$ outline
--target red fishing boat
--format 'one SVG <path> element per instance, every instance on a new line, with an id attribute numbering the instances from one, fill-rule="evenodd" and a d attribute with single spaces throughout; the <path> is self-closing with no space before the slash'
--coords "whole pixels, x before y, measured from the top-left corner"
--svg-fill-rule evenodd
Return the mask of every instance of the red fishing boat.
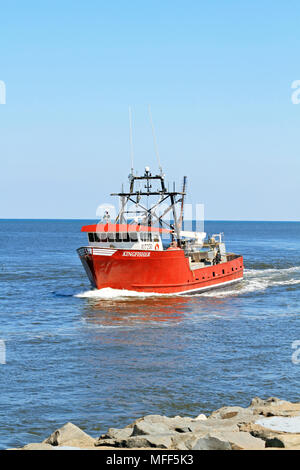
<path id="1" fill-rule="evenodd" d="M 111 223 L 108 212 L 100 223 L 82 227 L 82 232 L 87 232 L 89 244 L 77 250 L 79 256 L 91 283 L 96 289 L 109 288 L 149 293 L 172 294 L 187 294 L 200 293 L 214 288 L 226 286 L 241 280 L 243 276 L 243 256 L 227 252 L 222 234 L 207 236 L 205 232 L 185 231 L 183 225 L 184 200 L 186 192 L 186 176 L 184 179 L 182 191 L 177 192 L 174 185 L 173 192 L 167 189 L 162 171 L 157 175 L 152 175 L 147 166 L 144 175 L 139 177 L 132 172 L 129 176 L 130 187 L 128 192 L 123 191 L 114 195 L 120 197 L 120 210 L 115 221 Z M 151 201 L 156 197 L 157 201 L 151 204 L 150 208 L 142 202 L 144 197 Z M 135 218 L 130 218 L 132 211 L 127 210 L 130 203 L 135 205 Z M 158 214 L 158 208 L 163 204 L 163 212 Z M 172 214 L 171 220 L 165 221 L 167 214 Z"/>

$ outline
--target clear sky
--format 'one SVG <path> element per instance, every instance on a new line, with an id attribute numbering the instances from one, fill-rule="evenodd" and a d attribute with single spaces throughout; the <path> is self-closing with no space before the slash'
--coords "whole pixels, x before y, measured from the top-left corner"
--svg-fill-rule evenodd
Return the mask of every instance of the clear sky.
<path id="1" fill-rule="evenodd" d="M 185 173 L 188 177 L 189 202 L 205 204 L 206 219 L 277 220 L 300 220 L 299 186 L 300 172 L 299 142 L 300 128 L 300 105 L 291 104 L 292 82 L 300 78 L 299 56 L 300 48 L 300 1 L 253 0 L 237 1 L 168 0 L 72 1 L 17 1 L 1 2 L 0 17 L 0 79 L 6 83 L 6 104 L 0 104 L 0 218 L 95 218 L 97 205 L 113 201 L 108 195 L 126 182 L 130 167 L 128 105 L 133 106 L 135 166 L 140 173 L 147 164 L 153 171 L 157 169 L 147 108 L 150 102 L 162 164 L 168 178 L 180 182 Z"/>

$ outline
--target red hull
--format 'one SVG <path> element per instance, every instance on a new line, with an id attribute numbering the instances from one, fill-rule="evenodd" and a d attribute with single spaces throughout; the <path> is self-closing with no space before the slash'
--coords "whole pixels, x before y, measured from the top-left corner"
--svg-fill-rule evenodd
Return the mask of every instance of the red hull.
<path id="1" fill-rule="evenodd" d="M 198 269 L 190 269 L 189 260 L 185 256 L 183 250 L 150 251 L 105 249 L 88 247 L 83 247 L 78 250 L 79 255 L 91 282 L 98 289 L 106 288 L 123 289 L 141 292 L 150 292 L 166 294 L 178 293 L 199 292 L 229 284 L 243 279 L 243 257 L 238 255 L 228 255 L 229 261 L 212 266 L 208 266 Z"/>

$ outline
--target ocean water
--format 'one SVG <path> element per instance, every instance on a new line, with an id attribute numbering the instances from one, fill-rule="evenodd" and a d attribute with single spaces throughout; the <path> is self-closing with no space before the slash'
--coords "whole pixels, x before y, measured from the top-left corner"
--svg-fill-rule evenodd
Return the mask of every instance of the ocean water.
<path id="1" fill-rule="evenodd" d="M 47 220 L 0 220 L 0 339 L 6 350 L 6 364 L 0 364 L 0 448 L 13 447 L 43 440 L 58 427 L 70 420 L 95 437 L 112 427 L 121 427 L 146 414 L 155 414 L 195 416 L 231 404 L 246 406 L 254 396 L 266 397 L 276 396 L 289 400 L 299 400 L 300 365 L 291 356 L 298 357 L 291 344 L 300 339 L 300 223 L 252 222 L 206 222 L 205 229 L 208 233 L 224 232 L 228 251 L 244 254 L 245 279 L 236 286 L 192 296 L 146 296 L 107 289 L 98 292 L 92 291 L 75 249 L 86 244 L 85 235 L 80 232 L 81 226 L 91 221 Z"/>

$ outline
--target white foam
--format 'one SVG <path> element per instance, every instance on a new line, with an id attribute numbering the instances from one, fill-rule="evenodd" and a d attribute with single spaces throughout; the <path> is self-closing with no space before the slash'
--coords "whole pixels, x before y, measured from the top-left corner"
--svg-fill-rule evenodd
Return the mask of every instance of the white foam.
<path id="1" fill-rule="evenodd" d="M 236 296 L 256 292 L 263 291 L 271 287 L 291 286 L 300 284 L 300 279 L 289 278 L 290 273 L 300 273 L 300 266 L 278 269 L 274 268 L 270 269 L 245 269 L 244 274 L 244 279 L 233 287 L 221 287 L 203 293 L 193 294 L 186 293 L 183 295 L 187 296 L 191 295 L 205 297 L 213 297 L 218 298 Z M 151 292 L 140 292 L 121 289 L 104 288 L 102 289 L 95 289 L 75 294 L 75 297 L 106 300 L 136 298 L 176 296 L 181 294 L 163 294 Z"/>
<path id="2" fill-rule="evenodd" d="M 255 269 L 248 269 L 244 271 L 244 279 L 232 289 L 223 289 L 210 291 L 199 295 L 207 297 L 225 297 L 234 296 L 256 292 L 263 291 L 271 287 L 291 286 L 300 284 L 300 279 L 288 278 L 288 275 L 293 272 L 300 272 L 300 266 L 290 268 L 257 270 Z"/>
<path id="3" fill-rule="evenodd" d="M 279 285 L 277 286 L 284 285 L 295 285 L 300 284 L 300 279 L 291 279 L 289 280 L 282 281 L 276 282 L 274 282 L 273 285 Z"/>
<path id="4" fill-rule="evenodd" d="M 102 288 L 104 289 L 95 289 L 79 293 L 74 296 L 76 297 L 83 298 L 102 299 L 106 299 L 110 300 L 111 299 L 132 298 L 137 297 L 137 298 L 169 296 L 171 294 L 148 293 L 133 291 L 122 289 Z"/>

